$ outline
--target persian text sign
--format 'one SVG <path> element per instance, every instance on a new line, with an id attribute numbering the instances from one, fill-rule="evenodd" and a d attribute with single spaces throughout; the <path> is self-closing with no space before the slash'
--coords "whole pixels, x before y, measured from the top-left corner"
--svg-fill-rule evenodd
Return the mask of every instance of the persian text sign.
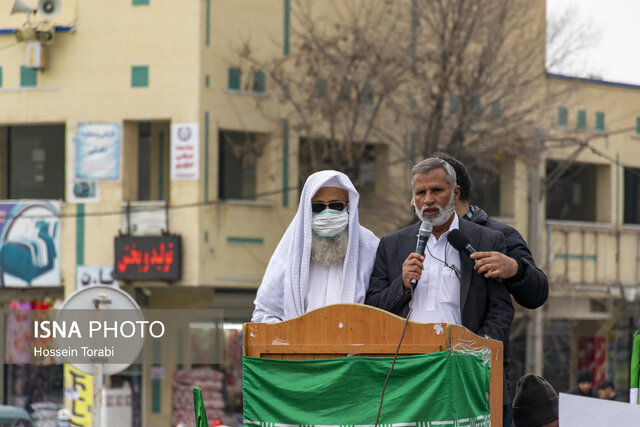
<path id="1" fill-rule="evenodd" d="M 118 280 L 130 281 L 139 280 L 159 280 L 174 281 L 180 279 L 181 269 L 181 237 L 176 235 L 164 235 L 162 236 L 124 236 L 116 237 L 114 242 L 115 250 L 114 278 Z"/>
<path id="2" fill-rule="evenodd" d="M 77 128 L 76 161 L 76 179 L 81 180 L 104 180 L 115 181 L 119 180 L 120 174 L 120 159 L 122 132 L 121 125 L 113 123 L 96 124 L 80 123 Z"/>
<path id="3" fill-rule="evenodd" d="M 119 283 L 113 278 L 114 273 L 112 264 L 111 266 L 77 266 L 76 275 L 76 289 L 82 289 L 94 285 L 102 285 L 113 286 L 117 288 L 119 287 Z"/>
<path id="4" fill-rule="evenodd" d="M 71 421 L 73 426 L 91 426 L 91 408 L 93 400 L 93 379 L 91 375 L 82 372 L 68 364 L 64 364 L 65 407 L 70 410 L 72 416 Z"/>
<path id="5" fill-rule="evenodd" d="M 171 180 L 199 180 L 199 131 L 197 123 L 177 123 L 171 125 Z"/>

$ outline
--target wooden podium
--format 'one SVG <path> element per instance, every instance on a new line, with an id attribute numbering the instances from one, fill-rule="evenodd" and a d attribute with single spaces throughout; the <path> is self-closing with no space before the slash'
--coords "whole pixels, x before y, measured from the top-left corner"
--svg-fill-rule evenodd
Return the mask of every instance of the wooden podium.
<path id="1" fill-rule="evenodd" d="M 372 356 L 393 356 L 398 346 L 404 325 L 405 319 L 380 309 L 360 304 L 336 304 L 323 307 L 287 321 L 269 324 L 259 323 L 244 323 L 243 328 L 243 355 L 252 357 L 291 360 L 325 359 L 343 357 L 349 355 Z M 477 350 L 488 348 L 491 352 L 490 391 L 490 417 L 492 426 L 502 427 L 503 377 L 503 346 L 500 341 L 479 337 L 462 326 L 450 324 L 429 324 L 409 322 L 398 354 L 403 355 L 422 354 L 448 350 Z"/>

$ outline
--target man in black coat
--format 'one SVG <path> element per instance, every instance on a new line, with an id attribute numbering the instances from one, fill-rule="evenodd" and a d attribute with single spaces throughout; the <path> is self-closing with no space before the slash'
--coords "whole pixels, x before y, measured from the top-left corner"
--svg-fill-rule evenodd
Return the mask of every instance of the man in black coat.
<path id="1" fill-rule="evenodd" d="M 495 252 L 474 254 L 472 258 L 477 259 L 476 266 L 479 272 L 484 272 L 483 264 L 488 263 L 499 264 L 496 274 L 488 277 L 497 277 L 501 279 L 517 303 L 526 308 L 533 309 L 540 307 L 547 300 L 549 291 L 548 280 L 544 272 L 537 267 L 529 249 L 520 233 L 514 228 L 489 218 L 485 211 L 477 206 L 468 204 L 472 186 L 470 178 L 463 164 L 451 156 L 441 153 L 433 155 L 449 163 L 456 172 L 457 183 L 460 187 L 460 196 L 456 206 L 456 212 L 462 218 L 500 232 L 505 236 L 506 250 L 505 254 Z"/>
<path id="2" fill-rule="evenodd" d="M 460 308 L 462 325 L 477 335 L 490 337 L 502 341 L 507 340 L 513 316 L 513 308 L 509 295 L 504 286 L 473 271 L 473 261 L 465 255 L 460 254 Z M 411 296 L 409 280 L 403 280 L 403 261 L 414 254 L 420 221 L 383 237 L 379 244 L 365 303 L 385 310 L 405 318 L 409 311 L 409 303 Z M 471 246 L 480 251 L 497 250 L 504 250 L 504 239 L 501 234 L 468 221 L 459 221 L 459 230 L 469 238 Z"/>
<path id="3" fill-rule="evenodd" d="M 420 219 L 433 225 L 433 231 L 427 242 L 427 253 L 425 257 L 414 252 L 420 222 L 383 237 L 379 244 L 365 303 L 381 308 L 401 316 L 427 323 L 459 323 L 476 334 L 507 342 L 514 311 L 508 291 L 502 283 L 487 276 L 496 273 L 491 265 L 485 265 L 486 272 L 482 274 L 474 270 L 474 262 L 463 253 L 459 253 L 447 243 L 447 234 L 454 229 L 458 229 L 469 239 L 469 243 L 478 251 L 505 251 L 504 236 L 500 233 L 467 221 L 460 220 L 455 212 L 455 201 L 459 195 L 459 188 L 456 184 L 455 170 L 443 159 L 431 158 L 422 161 L 412 169 L 412 181 L 413 197 L 411 203 Z M 509 404 L 508 390 L 505 385 L 503 397 L 505 404 Z M 411 279 L 418 281 L 413 293 Z"/>

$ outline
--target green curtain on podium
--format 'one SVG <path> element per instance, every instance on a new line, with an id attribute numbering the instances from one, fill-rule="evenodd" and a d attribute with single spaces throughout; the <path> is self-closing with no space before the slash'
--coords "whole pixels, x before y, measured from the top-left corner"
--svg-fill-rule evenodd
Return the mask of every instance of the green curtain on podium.
<path id="1" fill-rule="evenodd" d="M 383 384 L 392 363 L 391 357 L 360 357 L 356 356 L 321 360 L 290 361 L 243 357 L 243 409 L 245 426 L 269 423 L 305 426 L 324 425 L 375 425 Z M 398 357 L 386 389 L 379 424 L 395 425 L 407 423 L 424 427 L 428 425 L 476 426 L 489 425 L 490 362 L 487 353 L 450 351 Z"/>

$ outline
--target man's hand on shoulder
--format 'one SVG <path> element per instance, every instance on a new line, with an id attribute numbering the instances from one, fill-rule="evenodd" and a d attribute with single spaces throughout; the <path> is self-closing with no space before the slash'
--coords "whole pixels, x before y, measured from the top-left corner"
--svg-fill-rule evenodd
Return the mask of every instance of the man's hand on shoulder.
<path id="1" fill-rule="evenodd" d="M 475 252 L 469 257 L 475 261 L 474 268 L 478 273 L 482 274 L 487 278 L 492 278 L 509 279 L 516 275 L 518 271 L 518 263 L 516 260 L 505 255 L 500 252 L 493 251 L 489 252 Z"/>

